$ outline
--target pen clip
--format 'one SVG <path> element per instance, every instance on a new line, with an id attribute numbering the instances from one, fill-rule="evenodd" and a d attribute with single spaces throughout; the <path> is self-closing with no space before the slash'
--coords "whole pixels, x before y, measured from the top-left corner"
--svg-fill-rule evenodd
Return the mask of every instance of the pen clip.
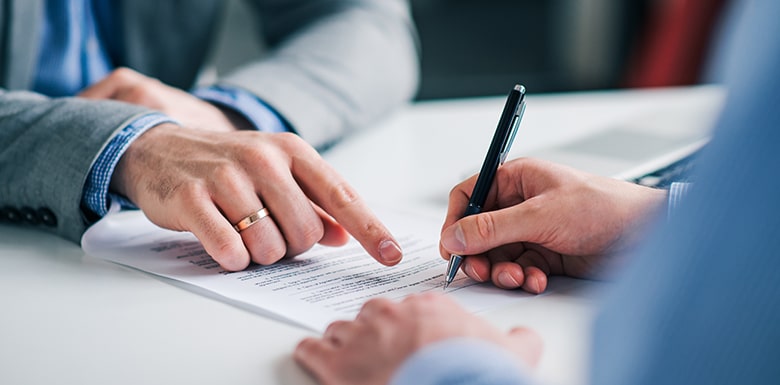
<path id="1" fill-rule="evenodd" d="M 510 150 L 512 144 L 516 136 L 518 129 L 524 113 L 526 104 L 524 100 L 523 100 L 520 105 L 518 113 L 513 117 L 511 128 L 508 133 L 508 136 L 500 153 L 500 160 L 499 165 L 502 165 L 505 161 L 507 157 Z"/>

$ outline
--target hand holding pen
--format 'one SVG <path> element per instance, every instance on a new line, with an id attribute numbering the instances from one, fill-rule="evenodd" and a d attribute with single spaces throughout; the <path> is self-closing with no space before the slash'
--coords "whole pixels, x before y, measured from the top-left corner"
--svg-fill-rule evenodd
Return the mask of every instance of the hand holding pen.
<path id="1" fill-rule="evenodd" d="M 498 167 L 505 161 L 515 137 L 525 109 L 525 88 L 521 85 L 516 85 L 509 93 L 500 119 L 469 201 L 462 217 L 470 216 L 481 212 L 493 183 Z M 444 290 L 453 280 L 463 260 L 464 256 L 452 254 L 450 258 L 445 276 Z"/>

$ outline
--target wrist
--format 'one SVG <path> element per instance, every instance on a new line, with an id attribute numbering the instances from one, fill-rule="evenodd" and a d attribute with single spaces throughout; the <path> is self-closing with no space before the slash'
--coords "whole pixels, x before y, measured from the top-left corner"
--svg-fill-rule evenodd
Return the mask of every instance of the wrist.
<path id="1" fill-rule="evenodd" d="M 191 93 L 217 107 L 231 124 L 238 129 L 258 130 L 266 132 L 289 132 L 293 131 L 287 122 L 270 106 L 253 94 L 238 87 L 216 85 L 197 89 Z"/>
<path id="2" fill-rule="evenodd" d="M 218 104 L 212 104 L 223 116 L 224 118 L 233 129 L 238 131 L 243 130 L 254 130 L 255 128 L 251 122 L 245 117 L 231 108 L 222 106 Z"/>
<path id="3" fill-rule="evenodd" d="M 122 196 L 113 192 L 109 192 L 111 182 L 118 162 L 130 145 L 146 131 L 163 123 L 175 123 L 169 116 L 152 112 L 145 115 L 138 116 L 123 127 L 113 136 L 98 155 L 91 167 L 83 188 L 82 197 L 82 204 L 86 218 L 99 218 L 107 213 L 109 202 L 113 199 Z"/>
<path id="4" fill-rule="evenodd" d="M 137 195 L 136 191 L 139 187 L 142 173 L 137 171 L 137 165 L 143 164 L 142 159 L 147 158 L 148 150 L 155 142 L 159 143 L 161 139 L 173 130 L 179 130 L 179 125 L 167 122 L 155 126 L 149 129 L 133 141 L 118 161 L 110 182 L 109 191 L 128 197 L 132 202 L 138 202 L 135 198 Z"/>

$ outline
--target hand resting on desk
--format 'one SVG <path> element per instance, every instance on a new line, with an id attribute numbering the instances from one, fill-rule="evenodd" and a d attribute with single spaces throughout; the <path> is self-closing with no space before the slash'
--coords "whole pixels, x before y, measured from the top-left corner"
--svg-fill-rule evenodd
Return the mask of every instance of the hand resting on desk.
<path id="1" fill-rule="evenodd" d="M 498 330 L 485 320 L 465 310 L 450 298 L 437 293 L 427 293 L 410 296 L 398 303 L 381 297 L 367 301 L 354 321 L 336 321 L 329 326 L 321 338 L 307 338 L 300 342 L 294 353 L 294 359 L 324 384 L 359 385 L 386 384 L 410 355 L 430 344 L 453 338 L 468 338 L 486 341 L 512 353 L 517 361 L 532 367 L 536 365 L 541 355 L 543 343 L 540 336 L 530 329 L 517 327 L 507 332 Z"/>
<path id="2" fill-rule="evenodd" d="M 226 270 L 242 270 L 252 261 L 261 264 L 270 264 L 286 256 L 296 255 L 308 249 L 317 242 L 328 245 L 343 245 L 348 239 L 345 230 L 353 235 L 372 256 L 383 264 L 392 265 L 401 261 L 401 251 L 391 234 L 373 214 L 355 191 L 303 140 L 291 133 L 266 133 L 251 131 L 224 133 L 187 129 L 171 124 L 163 124 L 149 130 L 138 138 L 121 158 L 111 182 L 111 189 L 129 197 L 155 224 L 168 229 L 190 231 L 199 239 L 208 253 Z M 232 226 L 243 217 L 265 206 L 271 214 L 238 233 Z"/>
<path id="3" fill-rule="evenodd" d="M 246 121 L 188 93 L 126 68 L 120 68 L 81 93 L 80 97 L 95 99 L 110 99 L 157 109 L 182 123 L 183 127 L 167 123 L 154 127 L 134 141 L 121 159 L 111 179 L 111 190 L 129 198 L 158 226 L 174 230 L 190 231 L 199 239 L 208 253 L 225 269 L 234 271 L 246 268 L 250 261 L 266 265 L 307 250 L 316 243 L 334 246 L 346 243 L 350 232 L 376 260 L 386 265 L 393 265 L 401 261 L 401 249 L 390 233 L 347 182 L 321 158 L 313 148 L 296 135 L 289 133 L 267 133 L 242 129 Z M 267 208 L 269 214 L 238 233 L 232 225 L 262 208 Z"/>
<path id="4" fill-rule="evenodd" d="M 452 253 L 469 256 L 461 268 L 470 277 L 481 282 L 490 280 L 498 287 L 509 289 L 521 288 L 532 293 L 542 293 L 546 288 L 548 275 L 564 275 L 579 278 L 594 278 L 604 271 L 605 264 L 628 248 L 635 245 L 643 228 L 654 216 L 655 211 L 665 204 L 666 195 L 664 191 L 586 173 L 570 168 L 539 160 L 522 158 L 508 162 L 499 169 L 492 189 L 481 214 L 461 218 L 476 180 L 474 175 L 451 190 L 448 211 L 441 233 L 440 253 L 447 260 Z"/>
<path id="5" fill-rule="evenodd" d="M 271 264 L 286 256 L 294 256 L 319 243 L 326 245 L 342 245 L 348 241 L 348 233 L 352 234 L 372 257 L 386 265 L 393 265 L 401 261 L 401 249 L 390 233 L 347 182 L 305 141 L 293 133 L 268 133 L 239 129 L 229 114 L 225 115 L 218 108 L 187 93 L 128 69 L 119 69 L 84 92 L 79 96 L 96 99 L 112 99 L 157 109 L 182 122 L 183 127 L 168 123 L 158 125 L 138 137 L 122 156 L 111 179 L 110 190 L 127 197 L 155 224 L 168 229 L 192 232 L 201 242 L 206 250 L 223 268 L 233 271 L 246 268 L 251 261 L 261 264 Z M 232 225 L 265 207 L 270 213 L 238 232 Z"/>

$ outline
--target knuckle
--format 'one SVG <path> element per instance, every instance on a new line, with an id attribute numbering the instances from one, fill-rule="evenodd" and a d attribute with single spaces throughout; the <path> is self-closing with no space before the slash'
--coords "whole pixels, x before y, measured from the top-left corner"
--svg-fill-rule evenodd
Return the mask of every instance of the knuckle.
<path id="1" fill-rule="evenodd" d="M 424 292 L 415 297 L 422 303 L 427 303 L 431 302 L 442 296 L 438 293 L 432 292 Z"/>
<path id="2" fill-rule="evenodd" d="M 387 301 L 385 300 L 387 299 L 379 297 L 381 298 L 373 298 L 367 301 L 364 305 L 365 308 L 377 307 L 381 305 L 383 303 Z"/>
<path id="3" fill-rule="evenodd" d="M 316 164 L 321 161 L 321 156 L 313 147 L 299 136 L 292 133 L 278 133 L 273 136 L 279 140 L 279 147 L 290 157 L 293 162 L 301 162 L 309 164 Z"/>
<path id="4" fill-rule="evenodd" d="M 382 239 L 385 232 L 381 226 L 373 221 L 366 221 L 359 229 L 356 235 L 358 235 L 363 239 Z"/>
<path id="5" fill-rule="evenodd" d="M 280 144 L 283 148 L 291 150 L 299 150 L 297 149 L 308 147 L 308 145 L 297 135 L 293 133 L 287 132 L 281 132 L 283 133 L 278 133 L 273 136 Z"/>
<path id="6" fill-rule="evenodd" d="M 125 67 L 120 67 L 113 71 L 110 76 L 116 80 L 130 80 L 136 77 L 137 73 L 133 70 L 129 68 Z"/>
<path id="7" fill-rule="evenodd" d="M 475 218 L 476 233 L 478 234 L 481 239 L 492 239 L 495 233 L 495 223 L 492 215 L 485 213 L 487 214 L 476 215 Z"/>
<path id="8" fill-rule="evenodd" d="M 314 344 L 314 339 L 310 337 L 309 338 L 305 338 L 299 342 L 294 350 L 293 355 L 295 359 L 300 360 L 306 357 L 309 352 Z"/>
<path id="9" fill-rule="evenodd" d="M 274 151 L 262 142 L 254 140 L 239 143 L 233 151 L 238 161 L 242 164 L 257 167 L 263 171 L 272 167 L 276 158 Z"/>
<path id="10" fill-rule="evenodd" d="M 376 312 L 379 317 L 384 318 L 391 318 L 389 319 L 395 318 L 398 314 L 398 310 L 396 304 L 388 300 L 389 301 L 383 301 L 377 304 Z"/>
<path id="11" fill-rule="evenodd" d="M 436 293 L 430 292 L 424 292 L 410 297 L 409 301 L 406 303 L 413 312 L 417 314 L 423 314 L 429 310 L 437 304 L 437 301 L 441 296 Z"/>
<path id="12" fill-rule="evenodd" d="M 305 249 L 308 249 L 322 238 L 324 234 L 324 229 L 321 222 L 317 219 L 307 220 L 301 224 L 299 235 L 301 243 Z"/>
<path id="13" fill-rule="evenodd" d="M 206 197 L 207 193 L 200 183 L 182 183 L 170 188 L 167 195 L 172 197 L 185 207 L 190 206 L 197 202 L 203 201 Z M 197 214 L 201 216 L 206 216 L 208 215 L 204 212 Z"/>
<path id="14" fill-rule="evenodd" d="M 248 260 L 244 260 L 241 255 L 246 255 L 242 245 L 230 239 L 225 238 L 221 239 L 218 236 L 210 251 L 209 252 L 212 258 L 217 262 L 225 269 L 231 271 L 236 271 L 244 269 L 248 264 Z"/>
<path id="15" fill-rule="evenodd" d="M 302 253 L 308 250 L 322 238 L 324 231 L 320 225 L 319 229 L 315 227 L 311 230 L 304 230 L 297 234 L 293 237 L 289 237 L 286 253 L 286 256 L 292 257 Z"/>
<path id="16" fill-rule="evenodd" d="M 427 293 L 416 293 L 406 297 L 401 303 L 404 306 L 411 309 L 417 310 L 422 307 L 426 307 L 425 303 L 427 302 Z"/>
<path id="17" fill-rule="evenodd" d="M 327 355 L 318 354 L 321 344 L 320 340 L 312 337 L 308 337 L 300 341 L 293 352 L 293 358 L 307 367 L 309 366 L 312 360 L 328 360 L 329 356 Z"/>
<path id="18" fill-rule="evenodd" d="M 140 104 L 147 105 L 154 101 L 154 96 L 144 87 L 137 85 L 131 85 L 128 91 L 127 96 L 128 100 Z"/>
<path id="19" fill-rule="evenodd" d="M 460 185 L 457 185 L 451 189 L 449 193 L 449 197 L 450 201 L 457 197 L 461 195 Z"/>
<path id="20" fill-rule="evenodd" d="M 331 186 L 328 192 L 331 202 L 336 209 L 343 209 L 356 204 L 360 201 L 360 198 L 356 191 L 350 186 L 345 183 L 338 183 L 332 186 Z"/>
<path id="21" fill-rule="evenodd" d="M 211 169 L 212 180 L 215 182 L 213 183 L 224 184 L 229 184 L 231 185 L 236 183 L 236 181 L 240 180 L 242 176 L 240 171 L 230 162 L 220 162 Z"/>
<path id="22" fill-rule="evenodd" d="M 327 326 L 324 332 L 324 336 L 332 335 L 335 331 L 337 328 L 337 326 L 336 326 L 339 321 L 335 321 L 333 322 Z"/>
<path id="23" fill-rule="evenodd" d="M 270 265 L 278 261 L 283 258 L 286 252 L 286 246 L 279 242 L 270 242 L 266 245 L 255 255 L 253 255 L 253 261 L 261 265 Z"/>
<path id="24" fill-rule="evenodd" d="M 363 306 L 361 312 L 369 312 L 375 314 L 381 315 L 391 311 L 390 308 L 394 305 L 391 301 L 385 298 L 375 298 L 366 302 Z"/>

